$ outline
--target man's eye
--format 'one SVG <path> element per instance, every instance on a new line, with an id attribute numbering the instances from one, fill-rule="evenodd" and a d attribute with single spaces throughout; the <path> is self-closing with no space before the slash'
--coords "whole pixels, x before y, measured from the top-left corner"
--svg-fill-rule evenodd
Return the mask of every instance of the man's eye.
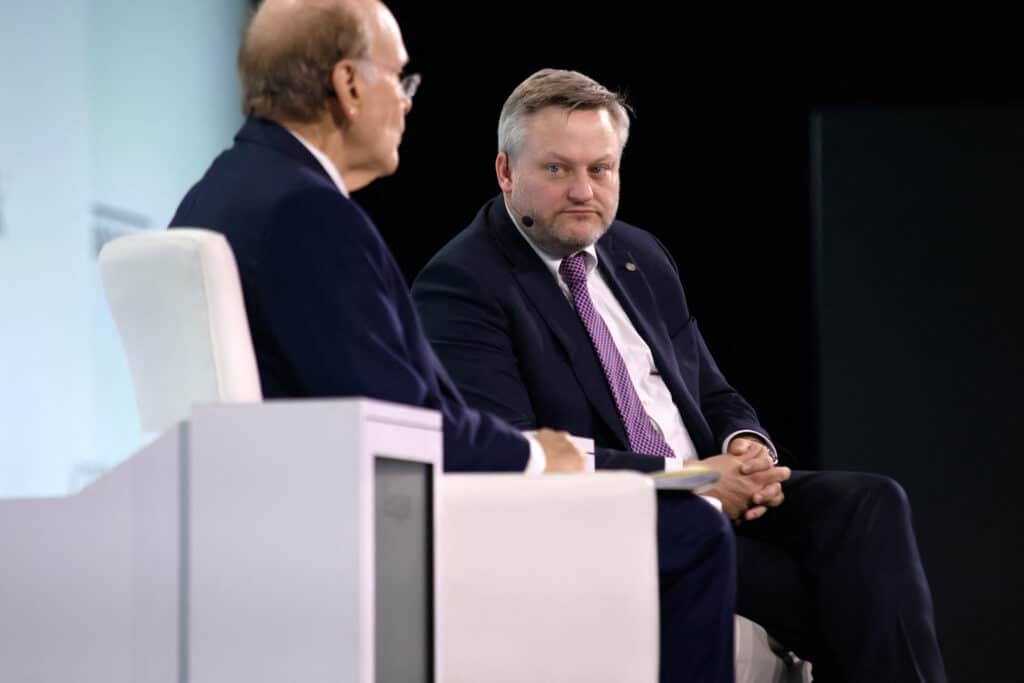
<path id="1" fill-rule="evenodd" d="M 552 174 L 556 174 L 560 172 L 561 168 L 558 164 L 549 164 L 547 167 L 547 171 Z"/>

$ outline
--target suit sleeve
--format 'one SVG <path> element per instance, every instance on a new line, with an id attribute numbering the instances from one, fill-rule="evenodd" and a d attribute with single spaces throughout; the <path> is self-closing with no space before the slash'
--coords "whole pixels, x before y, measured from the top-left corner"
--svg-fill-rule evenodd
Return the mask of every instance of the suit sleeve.
<path id="1" fill-rule="evenodd" d="M 767 431 L 762 427 L 752 406 L 727 382 L 708 349 L 694 320 L 694 331 L 700 353 L 700 407 L 707 420 L 718 443 L 722 442 L 727 436 L 736 432 L 747 431 L 758 433 L 769 439 Z"/>
<path id="2" fill-rule="evenodd" d="M 469 403 L 477 408 L 500 416 L 519 429 L 539 429 L 530 398 L 519 372 L 516 354 L 508 330 L 509 322 L 494 291 L 499 285 L 477 279 L 465 268 L 447 261 L 433 260 L 418 276 L 412 288 L 412 294 L 428 337 L 435 351 Z"/>
<path id="3" fill-rule="evenodd" d="M 422 336 L 405 285 L 386 247 L 364 214 L 351 202 L 331 192 L 316 191 L 294 196 L 276 210 L 274 225 L 262 250 L 267 281 L 259 284 L 273 338 L 300 383 L 313 396 L 359 395 L 440 410 L 444 418 L 445 469 L 523 470 L 529 453 L 528 442 L 511 427 L 467 407 L 458 397 L 443 396 L 431 371 L 429 348 Z"/>
<path id="4" fill-rule="evenodd" d="M 760 424 L 754 408 L 728 382 L 719 368 L 706 344 L 696 320 L 689 316 L 689 311 L 675 261 L 663 244 L 652 236 L 671 268 L 670 274 L 671 282 L 666 282 L 665 286 L 677 289 L 681 303 L 680 310 L 687 318 L 681 329 L 672 333 L 673 345 L 677 350 L 684 346 L 692 350 L 693 356 L 691 363 L 682 362 L 696 377 L 686 377 L 688 385 L 697 384 L 696 396 L 702 414 L 709 424 L 716 445 L 721 443 L 727 435 L 740 431 L 752 431 L 763 435 L 768 439 L 768 433 Z M 681 340 L 679 335 L 688 335 L 691 339 Z"/>

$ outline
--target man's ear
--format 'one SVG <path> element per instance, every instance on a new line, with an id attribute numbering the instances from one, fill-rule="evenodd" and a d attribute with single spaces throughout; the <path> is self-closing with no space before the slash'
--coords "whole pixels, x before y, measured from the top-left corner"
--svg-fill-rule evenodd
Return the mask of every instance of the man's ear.
<path id="1" fill-rule="evenodd" d="M 347 59 L 343 59 L 335 64 L 331 76 L 331 82 L 338 104 L 346 119 L 351 120 L 357 116 L 362 102 L 362 84 L 357 77 L 355 64 Z"/>
<path id="2" fill-rule="evenodd" d="M 502 191 L 506 193 L 511 192 L 513 183 L 512 179 L 511 164 L 509 157 L 503 152 L 499 152 L 496 158 L 495 166 L 498 183 Z"/>

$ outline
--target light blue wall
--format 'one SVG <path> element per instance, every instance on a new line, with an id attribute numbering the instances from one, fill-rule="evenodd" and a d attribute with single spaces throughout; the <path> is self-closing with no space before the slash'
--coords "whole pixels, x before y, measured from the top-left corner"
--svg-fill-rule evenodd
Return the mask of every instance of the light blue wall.
<path id="1" fill-rule="evenodd" d="M 179 200 L 241 123 L 234 59 L 247 6 L 246 0 L 45 0 L 0 3 L 0 497 L 54 495 L 71 491 L 128 455 L 142 443 L 126 362 L 100 287 L 95 257 L 98 244 L 112 236 L 142 227 L 163 228 Z"/>

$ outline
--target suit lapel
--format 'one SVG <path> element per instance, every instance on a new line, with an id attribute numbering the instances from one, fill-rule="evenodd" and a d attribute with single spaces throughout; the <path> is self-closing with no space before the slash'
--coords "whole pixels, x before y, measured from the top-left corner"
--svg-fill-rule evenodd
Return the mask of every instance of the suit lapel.
<path id="1" fill-rule="evenodd" d="M 489 206 L 487 226 L 490 233 L 511 263 L 513 275 L 527 298 L 562 347 L 587 400 L 624 446 L 628 444 L 628 439 L 601 365 L 585 328 L 548 269 L 518 231 L 507 214 L 502 197 L 497 197 Z"/>
<path id="2" fill-rule="evenodd" d="M 634 327 L 651 349 L 656 367 L 674 399 L 689 433 L 699 453 L 711 452 L 716 449 L 709 429 L 691 390 L 682 380 L 682 374 L 675 355 L 670 337 L 654 298 L 653 291 L 641 266 L 628 250 L 617 244 L 613 234 L 615 225 L 597 244 L 598 266 L 609 287 L 627 314 Z"/>

